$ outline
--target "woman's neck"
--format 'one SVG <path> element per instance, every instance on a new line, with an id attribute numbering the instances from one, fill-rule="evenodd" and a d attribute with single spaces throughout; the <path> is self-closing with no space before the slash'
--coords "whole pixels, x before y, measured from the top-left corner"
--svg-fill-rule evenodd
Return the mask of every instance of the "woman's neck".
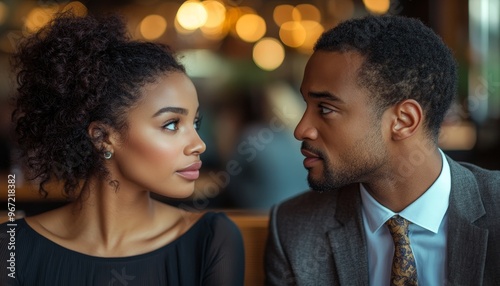
<path id="1" fill-rule="evenodd" d="M 85 240 L 92 241 L 100 241 L 103 248 L 110 248 L 119 247 L 119 244 L 126 243 L 146 237 L 148 233 L 155 231 L 153 227 L 157 203 L 150 198 L 149 192 L 134 190 L 125 186 L 120 186 L 117 188 L 105 181 L 93 179 L 88 181 L 83 188 L 81 198 L 76 202 L 70 205 L 71 211 L 71 215 L 67 218 L 71 220 L 69 232 L 74 235 L 78 235 Z"/>
<path id="2" fill-rule="evenodd" d="M 108 183 L 94 179 L 87 182 L 83 188 L 82 195 L 78 200 L 63 207 L 32 217 L 28 217 L 27 221 L 36 231 L 53 241 L 69 249 L 90 255 L 105 257 L 121 257 L 146 253 L 159 248 L 169 243 L 186 231 L 200 218 L 201 214 L 190 213 L 151 199 L 149 192 L 143 191 L 122 185 L 117 189 Z"/>

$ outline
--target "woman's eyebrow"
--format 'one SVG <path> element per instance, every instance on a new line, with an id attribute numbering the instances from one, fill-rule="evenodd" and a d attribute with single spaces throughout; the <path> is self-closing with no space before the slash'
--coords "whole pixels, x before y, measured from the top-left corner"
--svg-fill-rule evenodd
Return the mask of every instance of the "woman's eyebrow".
<path id="1" fill-rule="evenodd" d="M 151 117 L 156 117 L 163 113 L 165 113 L 170 112 L 179 114 L 183 115 L 187 115 L 188 114 L 188 110 L 184 108 L 176 107 L 164 107 L 160 109 Z"/>

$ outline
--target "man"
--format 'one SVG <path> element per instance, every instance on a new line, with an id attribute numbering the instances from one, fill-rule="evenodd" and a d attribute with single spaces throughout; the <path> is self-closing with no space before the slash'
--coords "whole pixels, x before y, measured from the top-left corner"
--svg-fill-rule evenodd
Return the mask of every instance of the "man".
<path id="1" fill-rule="evenodd" d="M 417 20 L 396 16 L 370 17 L 345 22 L 321 35 L 306 66 L 301 91 L 307 107 L 293 135 L 302 142 L 301 152 L 305 156 L 304 165 L 308 172 L 308 182 L 312 190 L 272 208 L 266 257 L 266 285 L 418 285 L 500 285 L 500 172 L 485 170 L 471 164 L 459 164 L 443 154 L 437 146 L 440 125 L 455 95 L 457 82 L 456 64 L 450 51 L 436 34 Z"/>

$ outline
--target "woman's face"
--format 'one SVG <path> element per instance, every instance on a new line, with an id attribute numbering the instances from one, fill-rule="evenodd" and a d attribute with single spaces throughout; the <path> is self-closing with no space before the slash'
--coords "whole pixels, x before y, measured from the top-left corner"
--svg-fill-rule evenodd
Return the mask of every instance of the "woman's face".
<path id="1" fill-rule="evenodd" d="M 120 183 L 120 189 L 127 188 L 151 191 L 158 194 L 174 198 L 183 198 L 191 195 L 194 189 L 194 181 L 198 178 L 201 165 L 200 154 L 204 152 L 206 147 L 197 132 L 199 121 L 197 93 L 192 82 L 183 72 L 173 72 L 159 77 L 156 83 L 147 85 L 143 89 L 143 96 L 135 107 L 129 110 L 127 118 L 128 129 L 119 138 L 113 146 L 113 156 L 109 163 L 114 164 L 112 175 Z"/>

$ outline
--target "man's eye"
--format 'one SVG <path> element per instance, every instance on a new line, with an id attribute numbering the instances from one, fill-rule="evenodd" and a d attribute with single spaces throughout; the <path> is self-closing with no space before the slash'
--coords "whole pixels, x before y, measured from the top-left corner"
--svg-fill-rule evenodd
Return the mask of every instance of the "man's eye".
<path id="1" fill-rule="evenodd" d="M 320 113 L 323 114 L 328 114 L 332 112 L 334 110 L 321 106 L 320 107 Z"/>
<path id="2" fill-rule="evenodd" d="M 177 120 L 175 121 L 173 121 L 169 122 L 163 126 L 163 128 L 171 131 L 175 131 L 178 130 L 178 123 L 179 121 Z"/>

